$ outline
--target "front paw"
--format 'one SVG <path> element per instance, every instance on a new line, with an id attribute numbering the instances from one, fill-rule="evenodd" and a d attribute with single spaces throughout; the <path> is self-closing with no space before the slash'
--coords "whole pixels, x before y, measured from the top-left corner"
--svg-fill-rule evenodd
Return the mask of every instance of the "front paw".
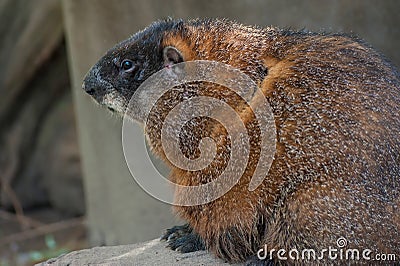
<path id="1" fill-rule="evenodd" d="M 168 247 L 174 250 L 178 251 L 182 253 L 187 253 L 196 251 L 201 250 L 205 250 L 205 246 L 203 241 L 198 234 L 193 231 L 189 224 L 178 226 L 174 226 L 173 228 L 167 229 L 166 233 L 161 237 L 161 240 L 166 240 L 168 244 Z"/>

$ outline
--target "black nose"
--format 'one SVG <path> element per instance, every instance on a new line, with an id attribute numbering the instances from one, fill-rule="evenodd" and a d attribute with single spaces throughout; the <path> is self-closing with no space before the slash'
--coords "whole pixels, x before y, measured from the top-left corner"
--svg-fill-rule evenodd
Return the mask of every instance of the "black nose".
<path id="1" fill-rule="evenodd" d="M 82 86 L 82 89 L 87 93 L 92 96 L 94 95 L 96 91 L 95 88 L 96 87 L 94 75 L 93 75 L 92 71 L 89 71 L 89 72 L 84 79 Z"/>

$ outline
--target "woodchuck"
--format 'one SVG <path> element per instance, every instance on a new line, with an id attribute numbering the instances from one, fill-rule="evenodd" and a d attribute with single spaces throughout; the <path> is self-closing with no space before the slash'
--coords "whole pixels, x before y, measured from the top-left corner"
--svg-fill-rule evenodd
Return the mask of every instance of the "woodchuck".
<path id="1" fill-rule="evenodd" d="M 263 28 L 242 25 L 228 20 L 214 19 L 179 20 L 169 19 L 156 22 L 110 49 L 87 74 L 83 87 L 97 102 L 109 108 L 112 112 L 123 115 L 133 94 L 146 79 L 156 72 L 174 64 L 197 60 L 210 60 L 230 65 L 248 75 L 259 87 L 272 109 L 276 130 L 276 150 L 272 164 L 261 185 L 251 192 L 248 187 L 260 154 L 259 131 L 256 119 L 244 102 L 226 87 L 204 82 L 194 82 L 162 95 L 146 122 L 145 133 L 152 151 L 171 167 L 170 179 L 177 184 L 192 186 L 206 183 L 215 178 L 226 165 L 231 143 L 223 126 L 218 121 L 197 118 L 180 134 L 182 151 L 189 159 L 199 157 L 199 140 L 206 136 L 213 138 L 217 148 L 217 154 L 208 167 L 194 171 L 182 169 L 170 163 L 166 157 L 161 144 L 161 128 L 167 113 L 183 98 L 201 95 L 215 97 L 230 104 L 239 115 L 248 132 L 251 145 L 248 163 L 240 180 L 228 193 L 209 203 L 193 206 L 174 206 L 175 212 L 189 224 L 168 229 L 164 237 L 172 249 L 184 252 L 206 249 L 228 262 L 247 262 L 251 264 L 278 264 L 310 262 L 317 264 L 338 264 L 359 258 L 364 263 L 377 258 L 377 254 L 392 254 L 391 260 L 400 260 L 400 80 L 398 71 L 377 52 L 360 39 L 342 34 L 287 30 L 271 27 Z M 301 256 L 303 250 L 314 250 L 317 256 L 305 258 Z M 337 249 L 338 257 L 329 257 L 330 247 Z M 345 257 L 346 251 L 358 252 L 351 258 Z M 268 254 L 263 258 L 260 251 Z"/>

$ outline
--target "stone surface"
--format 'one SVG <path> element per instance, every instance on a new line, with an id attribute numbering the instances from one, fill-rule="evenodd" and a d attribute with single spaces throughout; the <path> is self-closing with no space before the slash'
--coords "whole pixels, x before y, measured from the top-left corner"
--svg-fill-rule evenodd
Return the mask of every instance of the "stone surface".
<path id="1" fill-rule="evenodd" d="M 160 266 L 171 265 L 178 266 L 191 265 L 216 266 L 231 265 L 213 257 L 213 255 L 205 251 L 198 251 L 196 252 L 183 254 L 166 248 L 166 243 L 156 239 L 151 241 L 139 244 L 118 246 L 104 247 L 98 247 L 76 251 L 49 260 L 36 265 L 39 266 L 64 266 L 105 265 L 130 265 L 153 266 Z M 243 264 L 235 264 L 239 266 Z"/>

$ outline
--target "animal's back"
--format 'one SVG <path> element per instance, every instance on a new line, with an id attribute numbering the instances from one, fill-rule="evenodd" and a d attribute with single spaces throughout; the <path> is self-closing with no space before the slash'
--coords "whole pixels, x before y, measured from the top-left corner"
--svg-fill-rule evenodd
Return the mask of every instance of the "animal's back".
<path id="1" fill-rule="evenodd" d="M 172 229 L 165 234 L 172 248 L 186 252 L 206 247 L 218 256 L 231 262 L 244 261 L 266 245 L 269 250 L 296 250 L 312 249 L 325 259 L 320 263 L 332 262 L 321 252 L 325 249 L 337 247 L 337 240 L 347 239 L 347 249 L 370 249 L 374 254 L 383 253 L 400 254 L 400 78 L 398 72 L 375 51 L 358 39 L 338 34 L 322 34 L 245 26 L 224 20 L 204 20 L 182 21 L 169 20 L 157 22 L 110 50 L 89 73 L 85 81 L 85 90 L 100 102 L 121 113 L 138 86 L 155 72 L 183 61 L 210 60 L 228 64 L 244 72 L 258 85 L 272 109 L 276 130 L 276 151 L 270 170 L 259 187 L 251 192 L 248 186 L 260 157 L 260 129 L 250 107 L 228 88 L 207 82 L 197 82 L 183 85 L 161 96 L 146 121 L 146 134 L 153 152 L 167 162 L 172 167 L 171 180 L 181 185 L 191 186 L 204 184 L 218 177 L 228 163 L 231 144 L 223 125 L 218 122 L 196 118 L 180 129 L 180 146 L 185 156 L 192 159 L 199 156 L 199 142 L 204 137 L 212 137 L 217 148 L 217 154 L 208 167 L 195 171 L 185 170 L 171 164 L 164 153 L 161 137 L 162 126 L 167 115 L 178 102 L 197 96 L 209 96 L 229 103 L 237 113 L 247 130 L 251 146 L 245 171 L 238 183 L 227 193 L 210 203 L 194 206 L 176 206 L 175 211 L 190 224 Z M 176 198 L 187 196 L 176 190 Z M 278 262 L 276 251 L 272 259 Z"/>
<path id="2" fill-rule="evenodd" d="M 267 73 L 263 79 L 260 86 L 273 110 L 277 131 L 277 152 L 271 168 L 262 185 L 255 192 L 248 192 L 248 182 L 239 183 L 233 190 L 214 202 L 202 207 L 176 207 L 179 213 L 188 220 L 219 256 L 235 260 L 255 249 L 257 245 L 267 244 L 270 249 L 304 249 L 311 248 L 317 251 L 336 244 L 337 240 L 344 237 L 348 242 L 347 248 L 370 249 L 374 252 L 400 253 L 399 197 L 400 193 L 400 83 L 398 72 L 375 51 L 357 39 L 337 34 L 320 34 L 279 30 L 272 32 L 268 30 L 236 29 L 240 34 L 231 34 L 236 26 L 229 24 L 225 38 L 220 39 L 212 37 L 213 31 L 205 32 L 194 32 L 213 41 L 194 42 L 200 47 L 186 47 L 182 49 L 202 51 L 196 59 L 219 60 L 232 65 L 255 77 L 255 62 L 262 61 Z M 228 59 L 222 60 L 221 52 L 227 50 L 232 53 Z M 252 172 L 250 169 L 242 178 L 248 181 Z M 230 243 L 229 238 L 235 239 L 236 244 Z M 226 49 L 234 43 L 236 47 Z M 242 198 L 233 203 L 234 198 Z"/>

